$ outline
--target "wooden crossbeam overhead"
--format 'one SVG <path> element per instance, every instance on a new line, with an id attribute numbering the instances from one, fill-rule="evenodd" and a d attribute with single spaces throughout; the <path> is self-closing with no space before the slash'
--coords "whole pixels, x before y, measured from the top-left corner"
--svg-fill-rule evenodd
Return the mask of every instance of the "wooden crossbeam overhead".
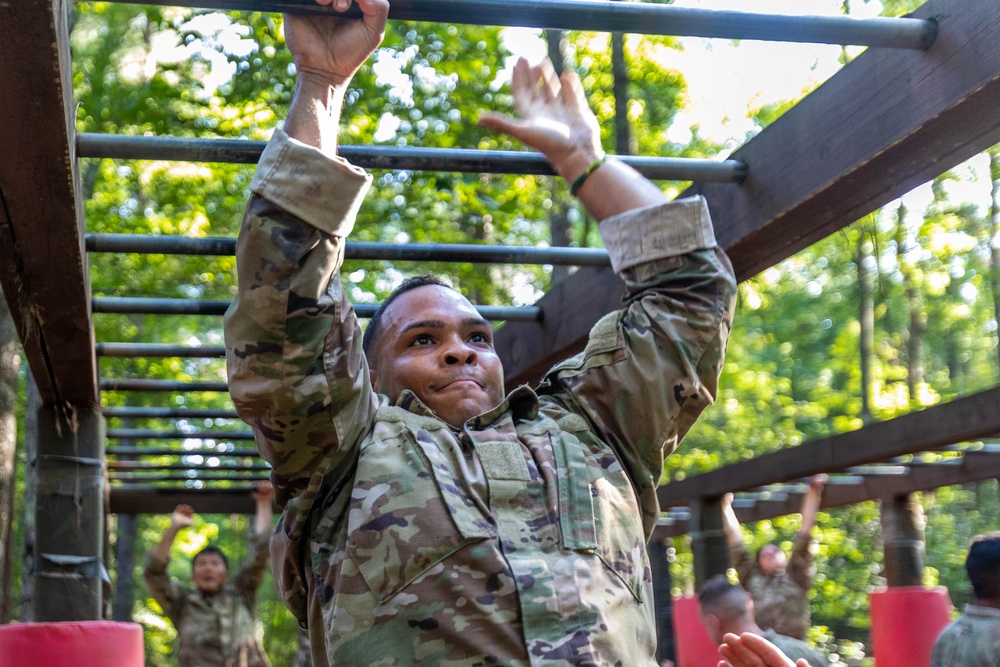
<path id="1" fill-rule="evenodd" d="M 110 512 L 114 514 L 168 514 L 179 504 L 188 504 L 199 508 L 199 514 L 254 514 L 255 508 L 250 493 L 251 487 L 248 483 L 225 488 L 213 488 L 210 497 L 204 490 L 186 489 L 120 488 L 112 490 L 110 494 Z"/>
<path id="2" fill-rule="evenodd" d="M 748 177 L 741 186 L 703 183 L 689 189 L 684 195 L 706 195 L 720 244 L 728 251 L 741 281 L 775 264 L 1000 141 L 1000 48 L 1000 4 L 978 0 L 929 0 L 915 15 L 938 20 L 939 36 L 928 51 L 867 50 L 730 157 L 748 163 Z M 504 362 L 508 386 L 537 381 L 539 374 L 568 354 L 580 349 L 597 318 L 620 306 L 621 285 L 609 272 L 584 267 L 536 303 L 546 312 L 543 323 L 509 323 L 497 331 L 496 344 Z M 569 295 L 588 295 L 582 302 Z"/>
<path id="3" fill-rule="evenodd" d="M 0 279 L 43 402 L 55 405 L 91 405 L 96 403 L 96 365 L 89 311 L 89 285 L 83 251 L 83 226 L 76 166 L 72 82 L 67 21 L 67 3 L 62 0 L 25 0 L 0 3 L 0 124 L 0 142 L 5 154 L 0 160 Z"/>
<path id="4" fill-rule="evenodd" d="M 746 490 L 772 483 L 797 479 L 819 473 L 837 472 L 850 467 L 886 460 L 893 457 L 938 449 L 944 446 L 1000 434 L 1000 412 L 995 408 L 1000 402 L 1000 386 L 983 392 L 882 422 L 869 425 L 857 430 L 763 455 L 753 459 L 664 485 L 657 491 L 661 507 L 687 505 L 697 498 L 716 498 L 728 492 Z"/>
<path id="5" fill-rule="evenodd" d="M 920 491 L 927 491 L 946 486 L 983 481 L 1000 477 L 1000 454 L 970 451 L 959 460 L 924 464 L 911 464 L 906 474 L 889 476 L 865 475 L 860 483 L 850 484 L 828 484 L 824 491 L 820 507 L 827 509 L 852 505 L 871 500 L 878 500 L 901 496 Z M 748 507 L 741 507 L 734 504 L 734 510 L 741 523 L 750 523 L 800 512 L 804 492 L 785 492 L 776 500 L 758 500 Z M 690 530 L 686 520 L 675 520 L 669 525 L 659 525 L 655 530 L 653 538 L 659 540 L 684 534 Z"/>

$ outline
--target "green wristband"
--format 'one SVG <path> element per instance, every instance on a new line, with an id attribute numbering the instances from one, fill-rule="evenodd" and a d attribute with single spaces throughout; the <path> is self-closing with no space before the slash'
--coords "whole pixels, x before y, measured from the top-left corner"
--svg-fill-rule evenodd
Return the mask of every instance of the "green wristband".
<path id="1" fill-rule="evenodd" d="M 597 159 L 582 173 L 574 180 L 570 187 L 570 191 L 571 195 L 575 196 L 588 177 L 601 166 L 605 163 L 609 156 L 608 156 L 607 152 Z"/>

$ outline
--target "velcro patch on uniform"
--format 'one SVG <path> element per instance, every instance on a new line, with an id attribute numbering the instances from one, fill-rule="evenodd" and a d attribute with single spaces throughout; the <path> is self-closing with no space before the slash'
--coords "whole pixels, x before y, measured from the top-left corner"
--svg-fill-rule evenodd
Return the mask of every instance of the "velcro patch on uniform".
<path id="1" fill-rule="evenodd" d="M 476 443 L 476 448 L 488 479 L 529 481 L 530 477 L 520 444 L 516 443 L 497 441 Z"/>

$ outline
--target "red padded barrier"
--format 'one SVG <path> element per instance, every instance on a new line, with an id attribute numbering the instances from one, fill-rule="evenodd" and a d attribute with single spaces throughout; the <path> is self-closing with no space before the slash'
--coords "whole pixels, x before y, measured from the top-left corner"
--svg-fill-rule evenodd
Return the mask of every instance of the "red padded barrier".
<path id="1" fill-rule="evenodd" d="M 673 598 L 673 621 L 675 636 L 675 643 L 676 663 L 677 667 L 715 667 L 722 656 L 718 653 L 718 647 L 711 639 L 701 620 L 700 607 L 697 597 L 691 597 Z"/>
<path id="2" fill-rule="evenodd" d="M 928 588 L 916 586 L 893 587 L 871 593 L 872 649 L 877 667 L 928 667 L 934 642 L 953 617 L 953 608 L 946 589 L 942 587 Z"/>
<path id="3" fill-rule="evenodd" d="M 0 665 L 23 667 L 144 667 L 143 630 L 140 624 L 105 621 L 85 621 L 81 622 L 36 623 L 18 623 L 0 626 Z"/>

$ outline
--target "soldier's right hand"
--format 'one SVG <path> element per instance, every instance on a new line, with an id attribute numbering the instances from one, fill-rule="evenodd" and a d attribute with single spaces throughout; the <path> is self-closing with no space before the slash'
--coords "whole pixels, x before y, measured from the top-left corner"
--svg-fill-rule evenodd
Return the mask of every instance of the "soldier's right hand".
<path id="1" fill-rule="evenodd" d="M 193 526 L 195 511 L 191 505 L 182 504 L 175 507 L 171 516 L 171 525 L 178 529 Z"/>
<path id="2" fill-rule="evenodd" d="M 334 85 L 346 84 L 383 40 L 389 7 L 389 0 L 355 0 L 362 12 L 362 17 L 352 18 L 341 15 L 351 6 L 351 0 L 315 0 L 318 5 L 326 6 L 330 9 L 318 15 L 299 15 L 285 14 L 284 19 L 285 39 L 299 71 L 308 71 L 325 77 Z"/>

